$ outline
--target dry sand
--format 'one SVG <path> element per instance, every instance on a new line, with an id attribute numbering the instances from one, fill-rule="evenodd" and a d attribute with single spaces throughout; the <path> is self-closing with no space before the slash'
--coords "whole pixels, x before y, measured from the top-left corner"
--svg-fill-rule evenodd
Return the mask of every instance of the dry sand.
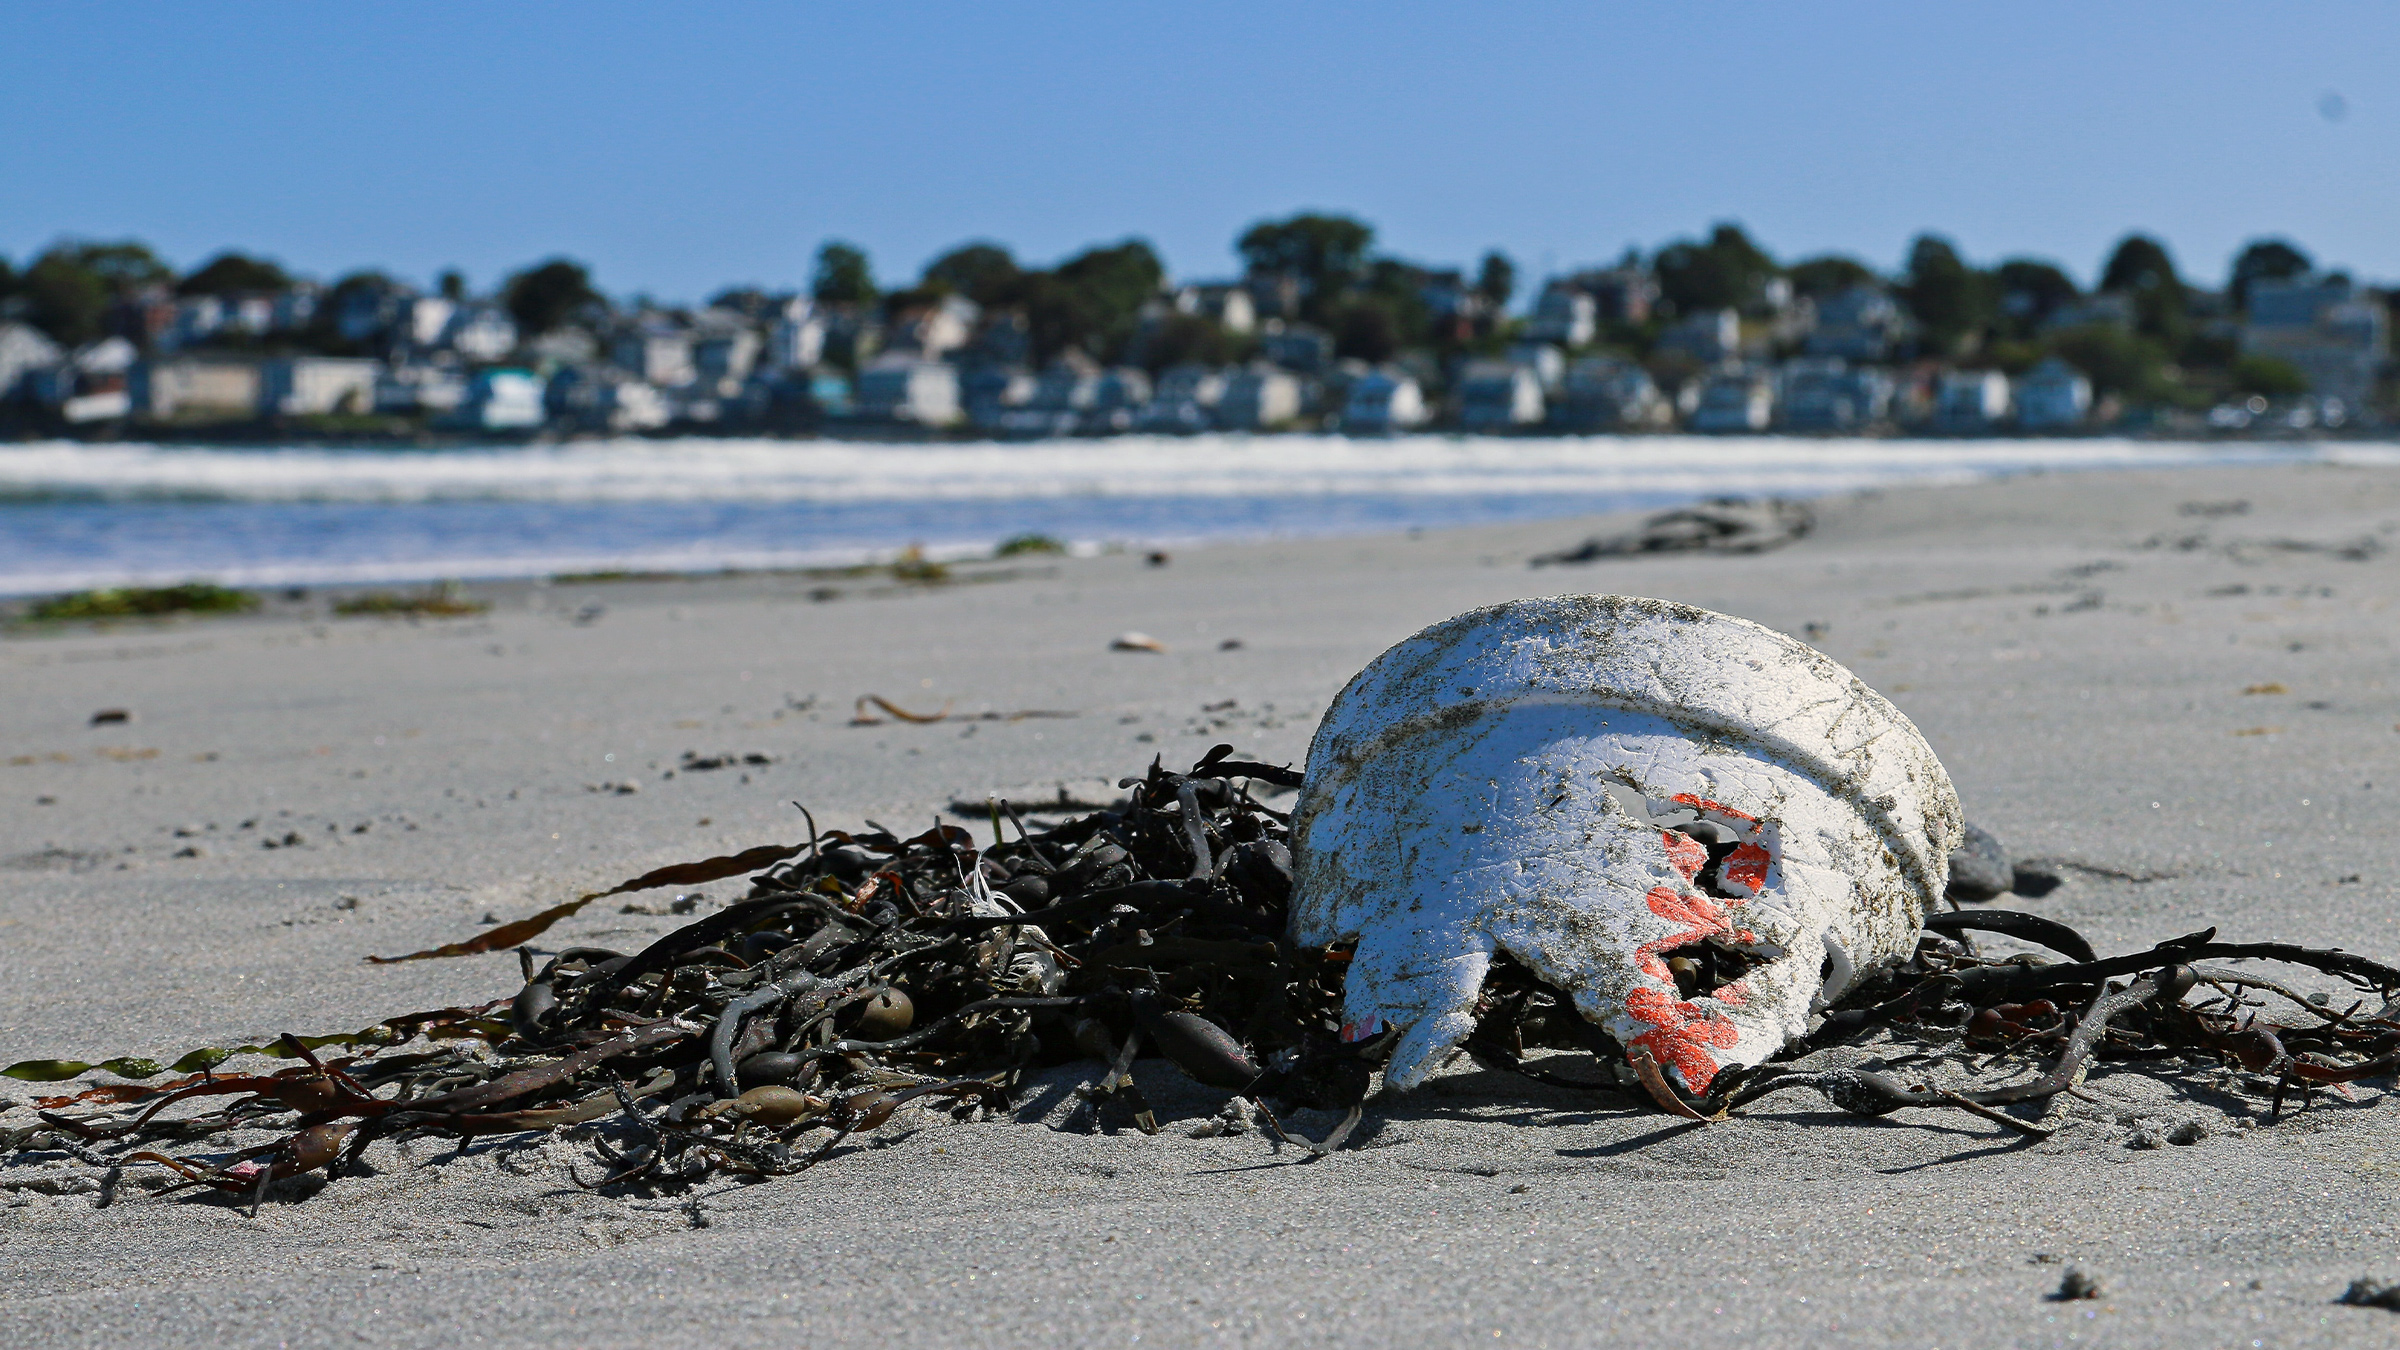
<path id="1" fill-rule="evenodd" d="M 514 957 L 365 966 L 659 864 L 799 835 L 795 797 L 827 824 L 922 822 L 958 795 L 1186 762 L 1220 739 L 1255 757 L 1296 761 L 1322 707 L 1362 662 L 1423 624 L 1502 597 L 1580 589 L 1673 597 L 1807 635 L 1907 710 L 1943 756 L 1973 817 L 2065 883 L 2023 906 L 2077 922 L 2107 951 L 2203 928 L 2400 955 L 2392 913 L 2400 867 L 2400 555 L 2400 474 L 2300 467 L 2050 477 L 1829 500 L 1813 538 L 1762 557 L 1654 559 L 1534 572 L 1524 563 L 1604 521 L 1191 551 L 1158 568 L 1135 556 L 1028 562 L 997 579 L 936 589 L 770 577 L 502 589 L 488 618 L 422 623 L 323 619 L 316 596 L 258 617 L 0 640 L 0 1059 L 154 1053 L 324 1029 L 513 989 Z M 2068 1130 L 2037 1146 L 1940 1112 L 1860 1122 L 1800 1092 L 1708 1129 L 1470 1069 L 1374 1106 L 1358 1147 L 1312 1163 L 1256 1137 L 1187 1138 L 1217 1098 L 1144 1061 L 1167 1134 L 1096 1136 L 1047 1129 L 1075 1075 L 1054 1075 L 1014 1123 L 911 1122 L 801 1178 L 656 1202 L 595 1197 L 565 1181 L 577 1147 L 532 1136 L 375 1154 L 375 1172 L 268 1204 L 255 1221 L 215 1198 L 158 1201 L 132 1185 L 106 1210 L 53 1158 L 0 1167 L 0 1344 L 328 1344 L 1220 1343 L 1807 1344 L 2389 1344 L 2400 1315 L 2332 1303 L 2354 1276 L 2400 1277 L 2400 1122 L 2378 1085 L 2268 1123 L 2258 1097 L 2097 1070 Z M 910 708 L 1074 710 L 1073 719 L 850 727 L 851 700 L 871 692 Z M 678 921 L 595 906 L 551 937 L 623 947 Z M 772 764 L 666 774 L 689 752 L 770 755 Z M 2134 1150 L 2134 1131 L 2192 1121 L 2204 1143 Z M 2099 1300 L 2046 1301 L 2070 1263 L 2100 1279 Z M 1165 655 L 1108 651 L 1129 628 L 1157 636 Z M 15 1124 L 35 1086 L 0 1079 Z M 131 724 L 87 726 L 100 708 L 131 709 Z"/>

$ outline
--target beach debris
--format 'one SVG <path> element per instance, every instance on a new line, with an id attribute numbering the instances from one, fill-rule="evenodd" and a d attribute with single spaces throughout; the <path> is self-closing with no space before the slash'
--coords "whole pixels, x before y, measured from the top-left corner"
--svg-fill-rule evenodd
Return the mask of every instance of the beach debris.
<path id="1" fill-rule="evenodd" d="M 490 602 L 468 597 L 456 583 L 445 583 L 419 592 L 409 593 L 382 591 L 369 592 L 338 600 L 331 607 L 336 616 L 451 618 L 481 615 L 491 608 Z"/>
<path id="2" fill-rule="evenodd" d="M 1508 601 L 1432 626 L 1379 656 L 1339 695 L 1320 723 L 1294 820 L 1293 938 L 1304 944 L 1357 943 L 1346 991 L 1346 1039 L 1398 1035 L 1385 1075 L 1399 1089 L 1418 1083 L 1476 1028 L 1476 1006 L 1496 954 L 1503 952 L 1573 999 L 1581 1016 L 1697 1095 L 1726 1067 L 1756 1065 L 1808 1031 L 1809 1017 L 1860 979 L 1911 955 L 1923 916 L 1938 905 L 1962 822 L 1946 772 L 1905 716 L 1820 652 L 1744 620 L 1665 602 L 1608 595 Z"/>
<path id="3" fill-rule="evenodd" d="M 1069 551 L 1066 544 L 1052 536 L 1039 533 L 1022 533 L 1003 540 L 995 547 L 993 556 L 997 559 L 1022 556 L 1045 555 L 1062 555 Z"/>
<path id="4" fill-rule="evenodd" d="M 2065 1302 L 2096 1299 L 2101 1296 L 2102 1288 L 2098 1280 L 2076 1267 L 2068 1266 L 2057 1289 L 2050 1297 L 2051 1301 Z"/>
<path id="5" fill-rule="evenodd" d="M 1076 712 L 1067 710 L 1028 709 L 1005 711 L 988 710 L 972 713 L 954 713 L 950 703 L 945 703 L 940 712 L 927 714 L 906 710 L 878 695 L 866 694 L 855 701 L 851 726 L 875 726 L 885 724 L 886 718 L 869 711 L 869 704 L 896 721 L 917 724 L 930 724 L 946 722 L 1014 722 L 1026 720 L 1075 718 L 1080 715 Z"/>
<path id="6" fill-rule="evenodd" d="M 1698 552 L 1740 554 L 1764 552 L 1792 543 L 1808 535 L 1816 525 L 1813 512 L 1805 503 L 1781 498 L 1716 497 L 1697 504 L 1653 514 L 1634 531 L 1608 536 L 1593 536 L 1575 548 L 1538 556 L 1531 560 L 1533 567 L 1586 563 L 1607 559 L 1663 553 Z"/>
<path id="7" fill-rule="evenodd" d="M 2363 1277 L 2353 1281 L 2334 1302 L 2348 1306 L 2371 1307 L 2400 1312 L 2400 1282 L 2383 1282 Z"/>
<path id="8" fill-rule="evenodd" d="M 399 961 L 517 951 L 517 976 L 484 1002 L 388 1018 L 355 1031 L 194 1050 L 177 1059 L 25 1060 L 0 1075 L 63 1087 L 0 1125 L 0 1166 L 91 1167 L 104 1199 L 123 1168 L 161 1166 L 180 1184 L 261 1199 L 279 1183 L 340 1175 L 380 1141 L 536 1134 L 573 1126 L 601 1167 L 582 1186 L 643 1193 L 797 1174 L 839 1158 L 853 1136 L 930 1111 L 983 1120 L 1038 1101 L 1036 1076 L 1082 1075 L 1061 1129 L 1163 1131 L 1132 1069 L 1148 1053 L 1227 1099 L 1194 1136 L 1263 1135 L 1321 1157 L 1363 1128 L 1376 1086 L 1403 1090 L 1457 1055 L 1531 1080 L 1700 1124 L 1803 1088 L 1856 1117 L 1936 1110 L 2037 1140 L 2095 1064 L 2172 1081 L 2187 1095 L 2254 1100 L 2265 1119 L 2400 1072 L 2400 968 L 2338 949 L 2218 940 L 2212 928 L 2108 957 L 2066 922 L 2022 911 L 1940 908 L 1947 852 L 1962 831 L 1939 766 L 1905 721 L 1821 655 L 1740 621 L 1655 601 L 1576 597 L 1493 607 L 1429 629 L 1369 666 L 1327 713 L 1307 775 L 1217 746 L 1180 774 L 1154 761 L 1097 807 L 1037 829 L 1001 797 L 908 837 L 875 822 L 664 868 Z M 629 951 L 571 943 L 536 952 L 531 939 L 602 897 L 740 878 L 748 892 L 705 911 L 689 892 L 667 908 L 687 921 Z M 2300 988 L 2250 963 L 2278 963 L 2350 986 L 2351 1001 Z M 1286 1128 L 1295 1109 L 1340 1114 L 1321 1141 Z M 1974 942 L 1987 932 L 2046 951 L 1987 957 Z M 273 1072 L 218 1072 L 241 1055 L 285 1061 Z M 1270 788 L 1300 791 L 1293 816 L 1264 805 Z M 2162 1142 L 2200 1143 L 2207 1127 L 2179 1121 Z M 1396 912 L 1407 885 L 1425 913 Z"/>
<path id="9" fill-rule="evenodd" d="M 28 622 L 64 622 L 159 617 L 181 614 L 230 614 L 248 612 L 260 604 L 255 594 L 206 582 L 191 582 L 173 586 L 153 588 L 130 587 L 93 590 L 59 595 L 35 602 L 21 616 Z"/>
<path id="10" fill-rule="evenodd" d="M 1971 822 L 1965 822 L 1960 841 L 1950 854 L 1946 896 L 1953 902 L 1981 903 L 2008 892 L 2014 884 L 2015 867 L 2006 849 L 1996 837 Z"/>
<path id="11" fill-rule="evenodd" d="M 1164 654 L 1167 650 L 1164 643 L 1148 634 L 1137 630 L 1129 630 L 1117 636 L 1110 644 L 1110 649 L 1116 651 L 1137 651 Z"/>
<path id="12" fill-rule="evenodd" d="M 763 752 L 727 752 L 705 756 L 686 750 L 677 766 L 677 772 L 704 772 L 737 767 L 762 767 L 772 765 L 775 761 L 774 756 Z"/>
<path id="13" fill-rule="evenodd" d="M 133 714 L 130 710 L 119 708 L 111 708 L 97 711 L 90 717 L 88 725 L 95 726 L 128 724 L 134 720 Z"/>
<path id="14" fill-rule="evenodd" d="M 1163 551 L 1152 551 L 1146 554 L 1145 561 L 1148 566 L 1155 568 L 1166 567 L 1171 561 L 1171 554 Z"/>

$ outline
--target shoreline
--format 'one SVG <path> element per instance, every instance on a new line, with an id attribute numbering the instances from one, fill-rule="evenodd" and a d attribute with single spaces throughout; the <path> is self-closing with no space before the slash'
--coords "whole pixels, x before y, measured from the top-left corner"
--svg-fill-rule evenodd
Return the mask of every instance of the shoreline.
<path id="1" fill-rule="evenodd" d="M 2071 921 L 2111 951 L 2218 924 L 2228 937 L 2400 951 L 2388 917 L 2400 894 L 2399 631 L 2400 472 L 2321 463 L 2056 473 L 1822 496 L 1813 535 L 1758 556 L 1667 555 L 1532 571 L 1527 559 L 1631 522 L 1622 516 L 1191 548 L 1154 567 L 1137 554 L 1058 559 L 990 584 L 810 597 L 807 579 L 773 575 L 495 589 L 481 617 L 324 623 L 301 613 L 0 639 L 0 689 L 8 700 L 0 923 L 17 977 L 0 990 L 0 1060 L 152 1053 L 323 1029 L 514 991 L 513 957 L 362 966 L 360 961 L 458 938 L 657 865 L 798 837 L 797 798 L 826 826 L 917 822 L 992 790 L 1112 778 L 1230 741 L 1244 758 L 1298 763 L 1323 706 L 1364 661 L 1425 624 L 1505 596 L 1599 590 L 1683 600 L 1805 637 L 1894 701 L 1932 741 L 1974 819 L 2064 884 L 2011 905 Z M 938 1324 L 963 1343 L 1486 1340 L 1499 1328 L 1526 1345 L 1669 1336 L 1693 1344 L 1921 1343 L 1929 1320 L 1969 1344 L 2047 1344 L 2067 1328 L 2096 1340 L 2378 1344 L 2388 1313 L 2328 1306 L 2352 1277 L 2400 1273 L 2385 1241 L 2400 1128 L 2381 1081 L 2267 1121 L 2251 1087 L 2171 1097 L 2137 1073 L 2096 1068 L 2058 1136 L 2034 1147 L 1951 1121 L 1850 1119 L 1797 1097 L 1708 1128 L 1467 1067 L 1373 1107 L 1360 1146 L 1304 1166 L 1255 1137 L 1187 1138 L 1220 1100 L 1149 1059 L 1136 1069 L 1169 1130 L 1156 1138 L 1060 1131 L 1073 1076 L 1043 1081 L 1017 1121 L 955 1126 L 918 1118 L 794 1181 L 646 1201 L 585 1196 L 564 1175 L 578 1150 L 536 1139 L 422 1147 L 247 1220 L 225 1205 L 127 1196 L 114 1208 L 16 1183 L 51 1164 L 0 1167 L 0 1325 L 15 1343 L 305 1341 L 353 1332 L 394 1343 L 643 1344 L 706 1319 L 728 1347 Z M 636 944 L 682 920 L 595 906 L 539 942 Z M 1067 709 L 1074 718 L 850 725 L 868 693 L 920 713 Z M 2066 1263 L 2102 1280 L 2099 1302 L 2048 1303 Z M 2203 1122 L 2191 1147 L 2130 1148 L 2139 1127 Z M 1156 636 L 1164 653 L 1109 650 L 1128 629 Z M 685 754 L 770 760 L 689 769 Z"/>

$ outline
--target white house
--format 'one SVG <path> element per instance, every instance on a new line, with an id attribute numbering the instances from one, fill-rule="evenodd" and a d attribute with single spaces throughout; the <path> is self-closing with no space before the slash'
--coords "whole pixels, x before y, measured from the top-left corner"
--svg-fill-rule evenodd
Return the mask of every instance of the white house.
<path id="1" fill-rule="evenodd" d="M 858 415 L 867 419 L 937 427 L 955 423 L 960 416 L 959 382 L 956 368 L 946 363 L 923 360 L 906 352 L 893 352 L 876 358 L 858 375 L 855 398 Z"/>
<path id="2" fill-rule="evenodd" d="M 441 342 L 467 360 L 478 364 L 501 361 L 515 350 L 519 335 L 517 325 L 505 309 L 496 304 L 485 302 L 460 306 L 450 318 L 441 336 Z"/>
<path id="3" fill-rule="evenodd" d="M 1545 342 L 1518 342 L 1510 345 L 1505 359 L 1532 369 L 1546 396 L 1555 393 L 1564 377 L 1566 366 L 1565 357 L 1558 347 Z"/>
<path id="4" fill-rule="evenodd" d="M 1972 432 L 1988 430 L 2007 416 L 2010 404 L 2009 380 L 1997 370 L 1944 372 L 1938 385 L 1934 420 L 1938 429 L 1955 432 Z"/>
<path id="5" fill-rule="evenodd" d="M 1701 386 L 1698 401 L 1687 423 L 1692 431 L 1715 433 L 1745 433 L 1765 431 L 1771 424 L 1775 410 L 1774 383 L 1763 370 L 1733 369 L 1713 373 Z"/>
<path id="6" fill-rule="evenodd" d="M 888 337 L 888 346 L 893 349 L 907 349 L 926 360 L 936 360 L 965 345 L 974 333 L 981 316 L 980 307 L 960 295 L 947 295 L 930 304 L 911 309 L 902 316 Z"/>
<path id="7" fill-rule="evenodd" d="M 416 296 L 404 300 L 398 305 L 396 329 L 397 337 L 410 345 L 429 348 L 440 344 L 458 309 L 454 302 L 440 297 Z"/>
<path id="8" fill-rule="evenodd" d="M 1573 348 L 1589 344 L 1597 335 L 1598 306 L 1594 297 L 1580 287 L 1561 281 L 1553 281 L 1545 287 L 1524 330 L 1528 339 Z"/>
<path id="9" fill-rule="evenodd" d="M 1656 344 L 1657 350 L 1683 355 L 1704 366 L 1713 366 L 1738 354 L 1740 337 L 1738 314 L 1733 308 L 1694 312 L 1677 320 L 1662 333 Z"/>
<path id="10" fill-rule="evenodd" d="M 18 394 L 20 383 L 29 372 L 60 363 L 62 356 L 61 348 L 41 331 L 23 323 L 0 323 L 0 402 Z"/>
<path id="11" fill-rule="evenodd" d="M 660 428 L 670 420 L 670 409 L 664 397 L 652 386 L 624 372 L 609 367 L 585 366 L 565 369 L 549 381 L 544 393 L 545 409 L 552 419 L 583 428 L 616 432 L 637 432 Z"/>
<path id="12" fill-rule="evenodd" d="M 1341 429 L 1352 434 L 1377 434 L 1406 430 L 1421 425 L 1427 418 L 1427 409 L 1420 384 L 1410 375 L 1380 367 L 1358 377 L 1350 382 L 1341 417 Z"/>
<path id="13" fill-rule="evenodd" d="M 648 383 L 665 389 L 692 383 L 697 375 L 689 333 L 660 316 L 645 316 L 617 336 L 610 349 L 614 364 Z"/>
<path id="14" fill-rule="evenodd" d="M 468 383 L 464 399 L 439 421 L 453 428 L 489 431 L 529 430 L 541 426 L 547 417 L 544 399 L 545 381 L 527 370 L 494 367 L 477 373 Z"/>
<path id="15" fill-rule="evenodd" d="M 317 357 L 298 357 L 268 361 L 260 367 L 259 411 L 264 415 L 313 415 L 369 412 L 377 406 L 377 382 L 382 366 L 373 360 Z"/>
<path id="16" fill-rule="evenodd" d="M 376 380 L 373 405 L 376 411 L 403 415 L 423 413 L 445 414 L 455 410 L 465 401 L 468 391 L 465 376 L 453 367 L 403 364 L 382 368 Z"/>
<path id="17" fill-rule="evenodd" d="M 141 362 L 132 367 L 129 383 L 130 402 L 135 412 L 155 418 L 195 418 L 236 419 L 254 416 L 259 402 L 259 371 L 256 365 L 246 362 L 186 358 Z"/>
<path id="18" fill-rule="evenodd" d="M 1287 372 L 1269 366 L 1256 364 L 1235 373 L 1227 380 L 1216 410 L 1217 421 L 1228 429 L 1252 431 L 1272 429 L 1298 418 L 1301 406 L 1301 390 L 1298 380 Z"/>
<path id="19" fill-rule="evenodd" d="M 822 359 L 826 335 L 826 325 L 814 312 L 812 301 L 804 297 L 795 297 L 784 304 L 780 314 L 770 326 L 762 361 L 768 368 L 778 370 L 797 370 L 816 366 Z"/>
<path id="20" fill-rule="evenodd" d="M 1485 360 L 1468 363 L 1459 380 L 1460 425 L 1464 430 L 1500 434 L 1542 422 L 1546 406 L 1539 376 L 1531 367 L 1517 362 Z"/>
<path id="21" fill-rule="evenodd" d="M 2063 430 L 2081 426 L 2089 415 L 2093 394 L 2090 380 L 2058 357 L 2044 359 L 2015 382 L 2013 393 L 2019 427 L 2028 430 Z"/>
<path id="22" fill-rule="evenodd" d="M 1248 290 L 1237 283 L 1197 283 L 1181 286 L 1174 292 L 1173 307 L 1176 311 L 1212 319 L 1228 332 L 1245 335 L 1255 329 L 1257 322 L 1256 307 Z"/>

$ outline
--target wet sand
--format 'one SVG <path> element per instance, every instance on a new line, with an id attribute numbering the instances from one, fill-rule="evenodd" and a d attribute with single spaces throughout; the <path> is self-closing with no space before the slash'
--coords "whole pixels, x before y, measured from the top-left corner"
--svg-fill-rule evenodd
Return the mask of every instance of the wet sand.
<path id="1" fill-rule="evenodd" d="M 1811 538 L 1764 556 L 1637 559 L 1532 571 L 1525 560 L 1624 521 L 1571 522 L 1091 559 L 1018 560 L 942 587 L 792 575 L 494 588 L 486 617 L 420 622 L 328 618 L 320 594 L 250 617 L 0 639 L 0 1059 L 153 1054 L 332 1029 L 514 990 L 513 956 L 368 966 L 668 862 L 802 836 L 795 798 L 827 825 L 924 823 L 955 799 L 1188 762 L 1221 740 L 1252 758 L 1298 762 L 1319 712 L 1360 664 L 1424 624 L 1505 597 L 1583 590 L 1660 596 L 1739 614 L 1816 641 L 1916 719 L 1954 776 L 1969 814 L 2061 885 L 2019 905 L 2078 924 L 2105 952 L 2204 928 L 2399 956 L 2400 632 L 2400 472 L 2301 466 L 2050 476 L 1826 500 Z M 0 1339 L 10 1343 L 767 1344 L 896 1336 L 961 1344 L 1668 1341 L 1697 1344 L 2386 1344 L 2396 1315 L 2331 1303 L 2353 1277 L 2400 1278 L 2400 1123 L 2377 1085 L 2270 1123 L 2243 1083 L 2175 1088 L 2104 1066 L 2045 1144 L 1929 1112 L 1861 1122 L 1797 1092 L 1710 1128 L 1465 1067 L 1372 1108 L 1358 1147 L 1312 1163 L 1256 1137 L 1188 1138 L 1219 1097 L 1144 1061 L 1163 1136 L 1055 1131 L 1074 1073 L 1048 1078 L 1014 1121 L 965 1126 L 917 1116 L 803 1178 L 648 1201 L 589 1196 L 566 1178 L 579 1147 L 528 1137 L 376 1153 L 373 1172 L 261 1210 L 125 1192 L 105 1210 L 54 1160 L 0 1167 Z M 598 904 L 544 940 L 636 945 L 679 921 Z M 915 711 L 1073 711 L 1075 717 L 850 726 L 863 694 Z M 2100 1279 L 2099 1300 L 2046 1301 L 2070 1263 Z M 2198 1121 L 2205 1142 L 2143 1151 L 2134 1133 Z M 1128 629 L 1156 636 L 1164 654 L 1108 649 Z M 36 1086 L 0 1079 L 13 1126 Z"/>

